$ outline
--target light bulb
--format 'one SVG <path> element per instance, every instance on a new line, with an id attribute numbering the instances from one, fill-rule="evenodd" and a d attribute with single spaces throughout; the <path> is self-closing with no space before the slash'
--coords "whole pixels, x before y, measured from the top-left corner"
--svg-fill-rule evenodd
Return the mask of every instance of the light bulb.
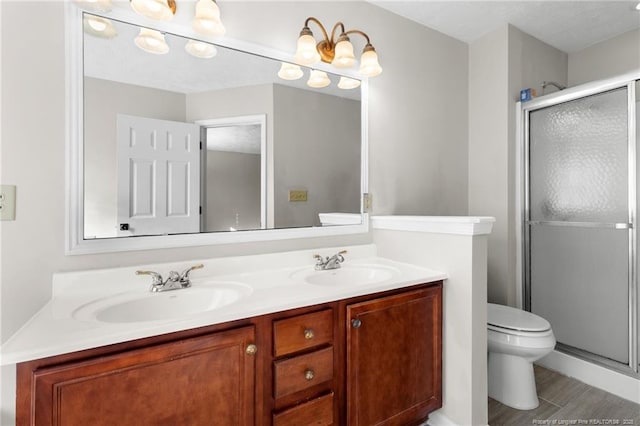
<path id="1" fill-rule="evenodd" d="M 169 4 L 169 0 L 130 0 L 131 8 L 137 13 L 155 20 L 168 21 L 172 19 L 175 11 Z M 175 5 L 174 0 L 171 0 L 172 4 Z"/>
<path id="2" fill-rule="evenodd" d="M 278 72 L 279 77 L 285 80 L 296 80 L 302 77 L 304 73 L 301 68 L 297 65 L 283 62 L 279 71 Z"/>
<path id="3" fill-rule="evenodd" d="M 169 51 L 169 47 L 166 42 L 163 34 L 158 31 L 145 28 L 141 28 L 139 34 L 134 41 L 136 45 L 143 50 L 150 53 L 157 54 L 165 54 Z"/>
<path id="4" fill-rule="evenodd" d="M 355 56 L 353 50 L 353 46 L 346 36 L 336 44 L 335 49 L 335 55 L 332 64 L 336 67 L 341 68 L 345 68 L 355 66 L 356 62 Z"/>
<path id="5" fill-rule="evenodd" d="M 85 33 L 98 37 L 105 38 L 112 38 L 116 36 L 117 32 L 111 21 L 107 19 L 93 15 L 85 14 L 83 18 L 83 28 Z"/>
<path id="6" fill-rule="evenodd" d="M 100 21 L 96 19 L 88 18 L 87 21 L 93 30 L 100 32 L 104 31 L 108 25 L 104 22 Z"/>
<path id="7" fill-rule="evenodd" d="M 295 61 L 302 65 L 312 65 L 318 63 L 320 60 L 320 55 L 317 50 L 316 45 L 316 41 L 310 31 L 305 34 L 303 29 L 303 34 L 299 38 L 297 42 L 297 50 L 295 56 Z"/>
<path id="8" fill-rule="evenodd" d="M 328 86 L 331 82 L 327 74 L 323 71 L 316 70 L 312 70 L 310 74 L 309 80 L 307 82 L 307 86 L 314 88 L 322 88 Z"/>
<path id="9" fill-rule="evenodd" d="M 206 59 L 214 57 L 217 53 L 216 47 L 212 44 L 194 40 L 189 40 L 185 46 L 185 50 L 192 55 L 196 57 Z"/>
<path id="10" fill-rule="evenodd" d="M 342 76 L 339 81 L 338 86 L 341 89 L 347 90 L 350 89 L 354 89 L 360 87 L 361 83 L 360 80 L 350 78 Z"/>
<path id="11" fill-rule="evenodd" d="M 108 12 L 112 10 L 112 4 L 111 0 L 75 0 L 75 3 L 82 7 L 86 9 L 94 10 L 95 11 Z"/>
<path id="12" fill-rule="evenodd" d="M 192 25 L 193 29 L 197 32 L 204 35 L 215 37 L 219 37 L 225 34 L 226 30 L 220 19 L 220 10 L 214 0 L 198 0 L 196 7 L 196 13 Z"/>
<path id="13" fill-rule="evenodd" d="M 376 52 L 374 48 L 369 43 L 365 48 L 363 53 L 361 57 L 361 63 L 359 71 L 363 75 L 367 77 L 373 77 L 379 75 L 382 71 L 382 69 L 378 62 L 378 57 Z"/>

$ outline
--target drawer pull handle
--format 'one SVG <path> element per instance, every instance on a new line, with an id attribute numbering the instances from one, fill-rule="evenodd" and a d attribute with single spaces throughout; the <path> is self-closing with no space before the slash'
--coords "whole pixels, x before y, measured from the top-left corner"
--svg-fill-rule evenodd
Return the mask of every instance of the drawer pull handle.
<path id="1" fill-rule="evenodd" d="M 305 329 L 304 332 L 304 337 L 306 340 L 310 340 L 314 338 L 315 336 L 314 330 L 312 329 Z"/>
<path id="2" fill-rule="evenodd" d="M 313 380 L 314 376 L 314 371 L 310 369 L 307 369 L 305 372 L 305 378 L 308 382 L 309 381 Z"/>
<path id="3" fill-rule="evenodd" d="M 251 355 L 253 355 L 257 353 L 257 346 L 254 344 L 249 344 L 246 348 L 246 354 Z"/>
<path id="4" fill-rule="evenodd" d="M 362 324 L 361 320 L 357 319 L 352 319 L 351 322 L 353 328 L 359 328 Z"/>

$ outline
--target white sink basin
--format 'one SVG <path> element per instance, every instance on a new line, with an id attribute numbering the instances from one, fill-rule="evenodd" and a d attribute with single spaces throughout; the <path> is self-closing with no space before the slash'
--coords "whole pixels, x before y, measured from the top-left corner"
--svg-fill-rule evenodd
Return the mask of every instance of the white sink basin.
<path id="1" fill-rule="evenodd" d="M 317 271 L 311 267 L 291 273 L 291 278 L 295 280 L 302 280 L 310 284 L 324 286 L 349 286 L 368 285 L 380 283 L 391 279 L 400 274 L 399 270 L 393 267 L 389 266 L 374 264 L 361 264 L 355 265 L 343 264 L 340 268 L 331 270 L 325 270 Z"/>
<path id="2" fill-rule="evenodd" d="M 135 291 L 122 293 L 90 302 L 74 310 L 72 316 L 76 319 L 112 323 L 146 322 L 168 320 L 185 317 L 210 311 L 229 305 L 251 294 L 252 290 L 250 286 L 234 282 L 209 282 L 205 285 L 195 285 L 190 288 L 155 293 Z"/>

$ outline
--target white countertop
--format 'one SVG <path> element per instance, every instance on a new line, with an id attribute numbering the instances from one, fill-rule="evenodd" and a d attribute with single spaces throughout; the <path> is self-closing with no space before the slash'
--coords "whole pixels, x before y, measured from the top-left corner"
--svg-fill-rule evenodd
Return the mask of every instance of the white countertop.
<path id="1" fill-rule="evenodd" d="M 158 335 L 210 325 L 363 295 L 446 279 L 446 274 L 416 266 L 397 262 L 375 256 L 375 245 L 349 247 L 344 265 L 362 266 L 372 265 L 394 270 L 393 277 L 373 284 L 332 286 L 310 284 L 299 278 L 301 270 L 313 270 L 312 254 L 330 255 L 338 251 L 334 249 L 308 250 L 296 252 L 204 260 L 205 268 L 191 272 L 193 289 L 211 280 L 241 283 L 251 288 L 251 294 L 234 303 L 214 310 L 177 319 L 126 323 L 112 323 L 77 319 L 71 314 L 87 303 L 124 292 L 149 293 L 149 276 L 135 276 L 134 271 L 141 268 L 155 270 L 165 275 L 170 269 L 181 270 L 197 262 L 182 262 L 178 264 L 160 265 L 58 274 L 54 279 L 53 298 L 0 348 L 1 365 L 11 364 Z M 175 292 L 187 292 L 192 289 L 182 289 Z"/>

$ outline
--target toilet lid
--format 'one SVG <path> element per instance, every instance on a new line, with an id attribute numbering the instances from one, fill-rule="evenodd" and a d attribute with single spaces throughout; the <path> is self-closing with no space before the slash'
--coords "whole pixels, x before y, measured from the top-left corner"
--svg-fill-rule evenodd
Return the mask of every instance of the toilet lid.
<path id="1" fill-rule="evenodd" d="M 507 329 L 536 332 L 549 330 L 551 327 L 548 321 L 536 315 L 526 311 L 502 305 L 488 303 L 487 320 L 487 324 Z"/>

